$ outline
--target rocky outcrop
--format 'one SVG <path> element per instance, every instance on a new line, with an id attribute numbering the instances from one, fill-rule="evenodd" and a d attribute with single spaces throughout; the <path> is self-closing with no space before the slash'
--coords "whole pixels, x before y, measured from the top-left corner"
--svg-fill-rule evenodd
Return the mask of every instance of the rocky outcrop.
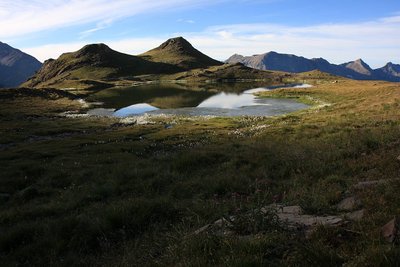
<path id="1" fill-rule="evenodd" d="M 178 67 L 168 64 L 151 62 L 139 57 L 117 52 L 106 45 L 101 43 L 87 45 L 75 52 L 67 53 L 62 54 L 57 60 L 51 59 L 47 60 L 39 71 L 30 79 L 21 86 L 28 87 L 55 87 L 65 81 L 87 80 L 106 81 L 118 78 L 128 77 L 147 74 L 173 73 L 179 71 Z"/>

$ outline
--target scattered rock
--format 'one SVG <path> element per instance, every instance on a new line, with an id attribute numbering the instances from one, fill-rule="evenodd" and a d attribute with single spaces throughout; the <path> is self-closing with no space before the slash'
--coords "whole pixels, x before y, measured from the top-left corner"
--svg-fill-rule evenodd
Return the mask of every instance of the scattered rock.
<path id="1" fill-rule="evenodd" d="M 303 213 L 303 211 L 301 207 L 299 206 L 287 206 L 282 208 L 282 213 L 286 213 L 297 214 L 299 215 Z"/>
<path id="2" fill-rule="evenodd" d="M 362 220 L 362 217 L 363 219 L 365 213 L 365 209 L 360 209 L 362 210 L 358 210 L 353 212 L 346 213 L 344 216 L 345 219 L 352 221 L 358 221 Z"/>
<path id="3" fill-rule="evenodd" d="M 395 242 L 398 238 L 399 230 L 399 221 L 397 217 L 395 217 L 381 228 L 381 233 L 383 237 L 386 241 L 391 243 Z"/>
<path id="4" fill-rule="evenodd" d="M 351 211 L 357 208 L 361 205 L 361 201 L 355 197 L 353 196 L 343 199 L 337 206 L 337 209 L 340 211 Z"/>
<path id="5" fill-rule="evenodd" d="M 280 205 L 273 204 L 261 209 L 263 213 L 275 208 L 276 214 L 281 222 L 285 224 L 290 228 L 306 228 L 305 231 L 311 230 L 312 227 L 319 225 L 323 225 L 336 226 L 340 225 L 345 222 L 343 219 L 337 216 L 321 216 L 307 215 L 303 215 L 303 211 L 300 206 L 287 206 L 287 207 Z"/>
<path id="6" fill-rule="evenodd" d="M 208 224 L 200 228 L 195 231 L 194 232 L 193 234 L 197 235 L 202 233 L 206 231 L 211 228 L 212 224 Z"/>
<path id="7" fill-rule="evenodd" d="M 290 229 L 299 230 L 307 235 L 311 233 L 318 225 L 332 226 L 339 226 L 345 223 L 344 219 L 338 216 L 326 216 L 304 215 L 301 206 L 285 206 L 277 204 L 272 204 L 262 208 L 258 212 L 267 216 L 273 212 L 276 216 L 278 223 Z M 193 232 L 194 235 L 200 234 L 206 232 L 212 232 L 217 235 L 225 236 L 234 234 L 235 233 L 231 230 L 234 225 L 236 218 L 233 216 L 229 216 L 218 220 L 211 224 L 206 225 Z M 358 216 L 363 216 L 359 214 L 355 214 Z"/>
<path id="8" fill-rule="evenodd" d="M 89 110 L 85 113 L 88 114 L 89 116 L 106 117 L 112 117 L 115 111 L 115 109 L 107 108 L 96 108 Z"/>
<path id="9" fill-rule="evenodd" d="M 120 123 L 128 125 L 135 125 L 133 124 L 139 125 L 143 125 L 156 124 L 152 121 L 151 120 L 151 116 L 149 116 L 147 114 L 140 116 L 126 117 L 119 120 Z"/>
<path id="10" fill-rule="evenodd" d="M 227 219 L 228 218 L 223 218 L 218 220 L 211 224 L 208 224 L 200 228 L 193 232 L 194 236 L 208 231 L 213 232 L 217 235 L 224 236 L 229 235 L 234 233 L 228 229 L 230 228 L 228 227 L 232 227 L 232 223 L 230 223 L 236 219 L 232 216 L 231 216 Z"/>
<path id="11" fill-rule="evenodd" d="M 392 179 L 386 179 L 376 180 L 366 181 L 360 182 L 352 186 L 353 189 L 360 190 L 370 188 L 378 185 L 385 184 L 395 181 L 400 181 L 400 178 L 396 178 Z"/>
<path id="12" fill-rule="evenodd" d="M 396 158 L 399 163 L 400 161 L 400 155 Z"/>

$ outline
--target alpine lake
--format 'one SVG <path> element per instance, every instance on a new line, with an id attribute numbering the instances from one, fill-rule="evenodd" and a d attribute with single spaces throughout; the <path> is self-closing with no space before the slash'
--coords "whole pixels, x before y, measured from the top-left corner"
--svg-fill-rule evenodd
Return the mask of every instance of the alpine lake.
<path id="1" fill-rule="evenodd" d="M 158 115 L 162 114 L 169 115 L 200 116 L 215 116 L 219 117 L 234 116 L 273 116 L 280 115 L 308 108 L 309 106 L 291 99 L 267 98 L 261 98 L 256 95 L 257 92 L 272 90 L 279 88 L 306 88 L 311 86 L 307 84 L 289 84 L 277 86 L 264 86 L 258 83 L 218 83 L 202 85 L 190 84 L 163 83 L 149 84 L 132 87 L 123 87 L 106 89 L 95 93 L 85 100 L 98 106 L 87 111 L 88 114 L 94 116 L 128 117 L 133 116 L 138 116 L 146 114 Z"/>

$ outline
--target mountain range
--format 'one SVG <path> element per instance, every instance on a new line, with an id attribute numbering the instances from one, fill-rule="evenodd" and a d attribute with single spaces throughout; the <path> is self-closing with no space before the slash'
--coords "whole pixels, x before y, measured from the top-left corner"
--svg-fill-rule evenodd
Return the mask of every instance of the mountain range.
<path id="1" fill-rule="evenodd" d="M 169 39 L 158 47 L 136 56 L 122 53 L 113 50 L 105 44 L 88 44 L 76 52 L 64 53 L 57 60 L 52 59 L 45 61 L 41 69 L 31 78 L 20 86 L 27 87 L 39 87 L 68 88 L 87 89 L 91 87 L 107 86 L 111 87 L 122 82 L 131 83 L 135 81 L 162 80 L 199 80 L 238 79 L 277 79 L 285 74 L 252 69 L 240 64 L 225 64 L 209 57 L 194 48 L 188 41 L 181 37 Z"/>
<path id="2" fill-rule="evenodd" d="M 62 54 L 58 59 L 49 59 L 42 64 L 33 57 L 0 42 L 0 87 L 15 87 L 23 83 L 21 87 L 44 87 L 85 89 L 89 88 L 110 87 L 115 85 L 130 84 L 136 81 L 173 80 L 194 80 L 198 81 L 217 80 L 227 80 L 266 79 L 278 82 L 290 76 L 287 72 L 298 73 L 316 70 L 339 76 L 360 80 L 383 80 L 400 82 L 400 66 L 389 62 L 383 68 L 373 69 L 361 59 L 339 65 L 333 64 L 322 58 L 307 59 L 299 56 L 274 52 L 251 56 L 233 55 L 224 63 L 211 58 L 194 48 L 188 41 L 181 37 L 177 37 L 168 40 L 157 47 L 139 55 L 129 55 L 113 50 L 105 44 L 89 44 L 77 51 Z"/>
<path id="3" fill-rule="evenodd" d="M 389 62 L 383 68 L 373 69 L 361 59 L 339 65 L 333 64 L 322 58 L 318 58 L 308 59 L 304 57 L 288 54 L 282 54 L 275 52 L 269 52 L 264 54 L 249 56 L 244 56 L 236 54 L 224 62 L 229 63 L 241 63 L 249 67 L 262 70 L 282 71 L 296 73 L 305 72 L 313 70 L 319 70 L 331 74 L 358 80 L 382 80 L 398 82 L 400 81 L 400 65 Z"/>
<path id="4" fill-rule="evenodd" d="M 31 56 L 19 50 L 12 47 L 7 44 L 0 42 L 0 88 L 5 87 L 14 87 L 18 86 L 25 81 L 37 71 L 43 65 L 38 60 Z"/>

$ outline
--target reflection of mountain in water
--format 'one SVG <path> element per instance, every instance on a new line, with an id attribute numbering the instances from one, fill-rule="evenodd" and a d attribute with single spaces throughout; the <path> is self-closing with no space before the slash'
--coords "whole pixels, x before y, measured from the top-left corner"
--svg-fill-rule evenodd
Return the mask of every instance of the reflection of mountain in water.
<path id="1" fill-rule="evenodd" d="M 222 83 L 220 84 L 203 84 L 199 85 L 187 84 L 156 84 L 127 88 L 116 88 L 108 89 L 98 92 L 91 97 L 90 101 L 102 101 L 105 107 L 89 111 L 94 115 L 123 117 L 139 115 L 144 113 L 155 114 L 164 114 L 194 116 L 240 116 L 244 115 L 249 116 L 273 116 L 287 113 L 302 109 L 307 108 L 307 105 L 288 99 L 280 99 L 258 98 L 252 93 L 259 91 L 263 91 L 273 89 L 273 87 L 260 87 L 260 84 L 248 83 L 239 83 L 233 84 Z M 300 86 L 305 87 L 308 85 L 301 85 Z M 291 88 L 296 85 L 290 85 Z"/>
<path id="2" fill-rule="evenodd" d="M 179 84 L 156 84 L 133 87 L 125 88 L 112 88 L 103 90 L 96 93 L 89 97 L 88 101 L 98 101 L 103 102 L 105 108 L 114 108 L 118 109 L 132 105 L 142 103 L 146 103 L 150 105 L 161 109 L 165 109 L 189 107 L 196 107 L 205 100 L 221 91 L 230 92 L 241 92 L 246 89 L 256 86 L 254 83 L 236 83 L 222 84 L 193 84 L 189 85 Z"/>
<path id="3" fill-rule="evenodd" d="M 195 91 L 189 90 L 183 86 L 171 84 L 162 85 L 159 84 L 155 85 L 150 85 L 125 88 L 112 88 L 101 91 L 91 96 L 89 100 L 92 100 L 104 102 L 104 107 L 109 108 L 115 108 L 119 109 L 128 106 L 141 103 L 146 103 L 158 108 L 175 108 L 195 106 L 202 102 L 202 101 L 216 93 L 203 90 Z"/>

